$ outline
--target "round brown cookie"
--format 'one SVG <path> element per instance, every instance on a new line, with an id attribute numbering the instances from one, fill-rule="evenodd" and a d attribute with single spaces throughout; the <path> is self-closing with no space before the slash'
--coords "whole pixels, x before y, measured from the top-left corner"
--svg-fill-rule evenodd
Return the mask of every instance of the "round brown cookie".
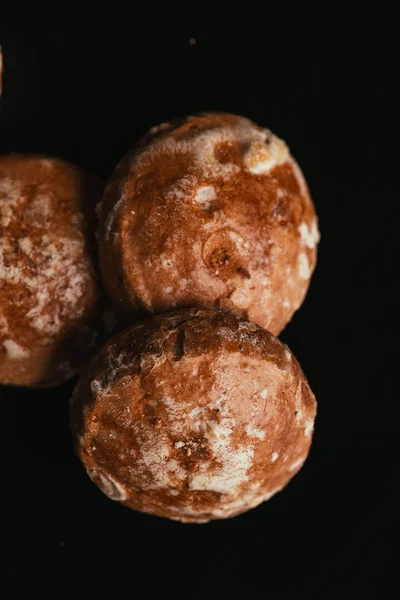
<path id="1" fill-rule="evenodd" d="M 234 516 L 258 505 L 282 489 L 303 465 L 309 451 L 316 410 L 315 399 L 298 363 L 286 346 L 270 333 L 256 325 L 211 309 L 185 309 L 148 318 L 115 336 L 100 350 L 78 382 L 71 401 L 71 426 L 77 452 L 91 478 L 107 496 L 137 510 L 182 521 L 199 522 Z"/>
<path id="2" fill-rule="evenodd" d="M 0 157 L 0 383 L 33 386 L 56 384 L 72 375 L 93 350 L 98 333 L 93 320 L 98 309 L 99 292 L 93 256 L 94 206 L 100 191 L 99 183 L 84 173 L 77 167 L 57 159 L 34 156 L 11 155 Z"/>
<path id="3" fill-rule="evenodd" d="M 203 306 L 219 308 L 250 320 L 278 335 L 304 299 L 316 260 L 316 247 L 319 237 L 316 215 L 304 177 L 284 142 L 247 119 L 229 114 L 203 114 L 152 129 L 139 146 L 125 157 L 115 170 L 106 188 L 101 208 L 98 234 L 100 265 L 105 285 L 110 295 L 124 310 L 153 313 L 173 308 Z"/>

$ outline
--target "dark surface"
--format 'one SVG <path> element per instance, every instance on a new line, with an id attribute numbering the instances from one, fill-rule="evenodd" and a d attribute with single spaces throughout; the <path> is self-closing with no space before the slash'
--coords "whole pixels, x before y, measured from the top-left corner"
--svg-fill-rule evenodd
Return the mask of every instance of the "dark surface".
<path id="1" fill-rule="evenodd" d="M 398 143 L 396 139 L 397 112 L 394 17 L 381 8 L 347 11 L 324 4 L 319 14 L 284 7 L 280 12 L 260 8 L 233 15 L 230 3 L 210 11 L 194 7 L 185 24 L 179 12 L 159 14 L 153 5 L 147 14 L 108 13 L 101 24 L 55 5 L 47 16 L 50 27 L 36 14 L 0 14 L 0 35 L 5 61 L 4 87 L 0 116 L 0 152 L 42 152 L 68 159 L 106 178 L 120 156 L 148 127 L 181 114 L 214 109 L 244 114 L 286 139 L 308 178 L 320 220 L 322 239 L 316 271 L 305 303 L 281 336 L 298 357 L 320 405 L 310 459 L 288 488 L 269 502 L 239 518 L 200 526 L 182 525 L 132 512 L 108 500 L 91 484 L 73 453 L 68 428 L 67 408 L 74 382 L 52 390 L 38 391 L 0 388 L 2 419 L 2 544 L 6 552 L 0 567 L 13 592 L 25 581 L 33 592 L 49 586 L 58 593 L 67 586 L 80 591 L 84 580 L 96 587 L 109 579 L 115 592 L 122 585 L 131 598 L 141 589 L 152 598 L 157 584 L 173 596 L 193 598 L 294 598 L 385 598 L 394 579 L 399 521 L 395 485 L 398 472 L 395 407 L 398 402 L 396 352 L 393 325 L 397 320 L 398 298 L 396 291 L 398 226 L 393 213 L 398 204 Z"/>

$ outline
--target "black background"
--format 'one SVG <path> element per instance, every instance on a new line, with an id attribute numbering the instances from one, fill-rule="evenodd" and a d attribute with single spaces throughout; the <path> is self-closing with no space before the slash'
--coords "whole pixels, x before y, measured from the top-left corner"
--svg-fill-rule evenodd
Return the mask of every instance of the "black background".
<path id="1" fill-rule="evenodd" d="M 310 459 L 286 490 L 255 510 L 234 519 L 197 526 L 183 525 L 136 513 L 109 501 L 91 484 L 73 453 L 68 428 L 67 408 L 74 381 L 46 392 L 0 388 L 2 459 L 2 571 L 10 599 L 23 582 L 34 592 L 50 587 L 57 595 L 69 586 L 78 594 L 86 581 L 93 589 L 111 582 L 112 590 L 155 597 L 157 584 L 163 594 L 193 598 L 292 598 L 294 594 L 311 598 L 385 598 L 393 582 L 399 521 L 394 489 L 398 473 L 395 408 L 398 401 L 394 326 L 398 301 L 397 224 L 394 213 L 398 203 L 397 79 L 395 17 L 385 5 L 325 3 L 313 11 L 303 3 L 275 8 L 261 1 L 236 10 L 231 3 L 219 2 L 212 7 L 187 4 L 185 8 L 126 5 L 110 2 L 104 10 L 62 3 L 42 10 L 34 3 L 0 11 L 0 35 L 5 65 L 0 117 L 0 152 L 41 152 L 68 159 L 105 178 L 126 149 L 151 126 L 179 115 L 204 110 L 223 110 L 248 116 L 286 139 L 308 178 L 319 217 L 322 236 L 317 267 L 306 301 L 282 335 L 302 365 L 320 404 Z"/>

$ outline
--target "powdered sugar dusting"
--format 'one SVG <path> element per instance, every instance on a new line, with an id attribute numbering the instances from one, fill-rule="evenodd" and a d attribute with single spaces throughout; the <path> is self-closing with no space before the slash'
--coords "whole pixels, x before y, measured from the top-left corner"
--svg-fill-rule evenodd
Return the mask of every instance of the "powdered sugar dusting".
<path id="1" fill-rule="evenodd" d="M 154 161 L 155 157 L 161 154 L 166 155 L 178 155 L 191 154 L 193 158 L 193 166 L 199 171 L 203 178 L 226 177 L 239 170 L 238 166 L 230 163 L 225 164 L 219 162 L 215 157 L 215 150 L 218 144 L 235 140 L 233 132 L 230 128 L 226 127 L 218 127 L 202 132 L 190 139 L 176 139 L 171 136 L 159 139 L 155 139 L 151 144 L 143 149 L 136 159 L 139 165 Z"/>
<path id="2" fill-rule="evenodd" d="M 209 443 L 210 447 L 218 461 L 212 470 L 209 464 L 200 465 L 198 471 L 190 478 L 189 487 L 193 490 L 205 490 L 229 494 L 233 494 L 238 487 L 248 480 L 248 471 L 253 463 L 254 450 L 251 444 L 233 444 L 231 439 L 235 426 L 235 422 L 230 415 L 225 399 L 221 398 L 217 404 L 220 421 L 216 422 L 205 419 L 201 421 L 202 428 L 205 428 L 204 435 Z"/>
<path id="3" fill-rule="evenodd" d="M 212 512 L 215 517 L 225 518 L 233 515 L 239 511 L 248 510 L 253 508 L 272 498 L 275 494 L 281 491 L 282 487 L 278 487 L 264 492 L 260 492 L 260 482 L 256 482 L 249 485 L 248 489 L 241 492 L 239 496 L 233 496 L 224 504 L 223 508 L 214 508 Z"/>
<path id="4" fill-rule="evenodd" d="M 286 162 L 289 158 L 289 152 L 285 143 L 266 129 L 260 129 L 247 119 L 241 117 L 235 124 L 224 124 L 202 131 L 191 138 L 185 139 L 176 139 L 172 135 L 153 140 L 148 146 L 144 147 L 136 159 L 138 165 L 149 163 L 161 154 L 170 155 L 191 155 L 193 162 L 188 174 L 181 178 L 168 190 L 167 194 L 180 198 L 187 197 L 192 189 L 201 186 L 208 188 L 203 182 L 218 179 L 226 180 L 240 171 L 240 167 L 232 162 L 220 162 L 216 156 L 216 149 L 225 144 L 237 144 L 242 152 L 243 164 L 250 172 L 257 174 L 269 172 L 274 166 Z M 196 202 L 200 205 L 210 202 L 211 190 L 196 193 Z M 150 133 L 156 133 L 159 129 L 153 128 Z"/>
<path id="5" fill-rule="evenodd" d="M 296 420 L 300 425 L 303 423 L 304 417 L 302 406 L 302 388 L 301 381 L 298 386 L 296 391 L 295 402 Z"/>
<path id="6" fill-rule="evenodd" d="M 141 445 L 140 450 L 140 459 L 136 462 L 139 469 L 145 468 L 148 472 L 150 476 L 149 481 L 143 485 L 143 489 L 149 489 L 168 488 L 171 483 L 171 476 L 177 477 L 178 473 L 178 464 L 175 465 L 175 469 L 170 469 L 170 463 L 169 458 L 171 449 L 167 437 L 160 434 L 156 431 L 154 432 L 148 431 L 145 439 Z"/>
<path id="7" fill-rule="evenodd" d="M 51 227 L 51 218 L 52 214 L 51 197 L 45 186 L 42 186 L 42 192 L 37 192 L 35 196 L 29 202 L 24 211 L 24 218 L 29 221 L 30 225 L 33 227 L 38 227 L 48 229 Z"/>
<path id="8" fill-rule="evenodd" d="M 52 232 L 49 227 L 51 223 L 51 197 L 44 191 L 45 185 L 33 192 L 29 186 L 8 178 L 0 178 L 0 226 L 6 227 L 0 237 L 0 280 L 9 290 L 11 285 L 19 289 L 23 288 L 27 306 L 26 317 L 30 325 L 39 332 L 51 337 L 57 334 L 65 324 L 66 320 L 80 318 L 85 308 L 81 300 L 93 276 L 89 258 L 85 258 L 85 243 L 83 235 L 77 228 L 74 239 L 63 237 L 58 231 Z M 23 225 L 28 222 L 30 228 L 34 228 L 33 236 L 26 235 L 18 240 L 14 239 L 11 226 L 18 223 Z M 46 232 L 41 235 L 41 229 Z"/>
<path id="9" fill-rule="evenodd" d="M 246 434 L 251 437 L 256 438 L 263 440 L 265 437 L 266 431 L 259 428 L 255 427 L 251 425 L 247 425 L 245 431 L 246 429 Z"/>
<path id="10" fill-rule="evenodd" d="M 15 209 L 23 199 L 23 184 L 7 177 L 0 179 L 0 225 L 8 227 L 13 217 Z"/>
<path id="11" fill-rule="evenodd" d="M 128 365 L 123 363 L 124 353 L 119 354 L 117 357 L 113 357 L 110 352 L 109 359 L 109 371 L 105 380 L 95 379 L 91 381 L 90 386 L 92 394 L 95 399 L 100 395 L 108 395 L 112 393 L 112 386 L 117 377 L 124 371 L 128 369 Z"/>
<path id="12" fill-rule="evenodd" d="M 85 308 L 78 302 L 84 294 L 91 275 L 87 267 L 76 259 L 83 254 L 83 240 L 71 240 L 67 238 L 59 238 L 54 241 L 46 235 L 41 238 L 41 245 L 35 247 L 35 253 L 40 255 L 35 259 L 47 267 L 40 269 L 36 278 L 22 277 L 23 282 L 36 294 L 36 304 L 26 315 L 35 329 L 51 336 L 57 334 L 63 325 L 66 318 L 78 318 Z M 54 303 L 55 298 L 58 302 Z"/>
<path id="13" fill-rule="evenodd" d="M 6 351 L 8 359 L 22 359 L 28 357 L 30 354 L 29 350 L 28 350 L 12 340 L 10 339 L 3 341 L 2 344 Z"/>
<path id="14" fill-rule="evenodd" d="M 156 427 L 143 429 L 140 424 L 135 425 L 136 439 L 140 439 L 140 456 L 136 464 L 137 471 L 141 473 L 141 486 L 143 490 L 160 489 L 167 489 L 181 485 L 186 480 L 191 491 L 213 491 L 228 495 L 235 493 L 241 485 L 249 479 L 248 472 L 253 463 L 254 448 L 251 439 L 261 440 L 264 436 L 264 432 L 256 428 L 249 428 L 244 444 L 233 440 L 235 429 L 235 421 L 230 414 L 225 397 L 220 397 L 213 405 L 212 411 L 217 411 L 218 420 L 210 416 L 210 406 L 196 405 L 188 414 L 184 402 L 175 400 L 172 396 L 165 396 L 159 402 L 166 412 L 168 424 L 161 429 Z M 188 457 L 200 451 L 205 444 L 211 454 L 207 460 L 199 462 L 197 470 L 193 473 L 188 472 L 180 460 L 170 454 L 177 450 L 181 451 L 183 456 Z M 92 382 L 92 392 L 97 393 L 100 385 L 96 382 Z M 172 445 L 170 439 L 170 434 L 179 440 Z"/>
<path id="15" fill-rule="evenodd" d="M 247 473 L 252 465 L 254 452 L 252 448 L 243 446 L 234 451 L 230 450 L 229 436 L 227 433 L 214 428 L 214 439 L 211 444 L 214 451 L 218 449 L 222 454 L 221 466 L 217 467 L 215 473 L 210 473 L 209 467 L 202 469 L 192 477 L 188 487 L 193 490 L 206 490 L 223 493 L 234 493 L 235 490 L 248 479 Z"/>

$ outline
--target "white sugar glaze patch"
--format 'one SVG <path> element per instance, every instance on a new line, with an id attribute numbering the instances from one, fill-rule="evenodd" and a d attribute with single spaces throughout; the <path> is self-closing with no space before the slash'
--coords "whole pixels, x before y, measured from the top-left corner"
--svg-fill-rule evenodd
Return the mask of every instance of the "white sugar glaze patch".
<path id="1" fill-rule="evenodd" d="M 314 218 L 310 227 L 304 221 L 299 227 L 299 231 L 301 238 L 302 243 L 308 247 L 308 248 L 312 249 L 316 246 L 320 239 L 320 235 L 319 233 L 316 219 Z"/>
<path id="2" fill-rule="evenodd" d="M 172 459 L 168 461 L 167 466 L 168 470 L 171 471 L 176 471 L 178 467 L 178 462 L 174 459 Z"/>
<path id="3" fill-rule="evenodd" d="M 303 252 L 299 255 L 298 260 L 298 264 L 299 276 L 303 279 L 309 279 L 311 275 L 311 271 L 308 259 L 307 254 Z"/>
<path id="4" fill-rule="evenodd" d="M 271 457 L 271 463 L 273 463 L 277 460 L 279 456 L 279 452 L 274 452 Z"/>
<path id="5" fill-rule="evenodd" d="M 211 207 L 212 202 L 216 199 L 216 194 L 214 186 L 202 186 L 197 189 L 196 194 L 194 200 L 197 205 L 201 208 L 206 210 Z"/>
<path id="6" fill-rule="evenodd" d="M 123 501 L 127 499 L 127 493 L 124 487 L 114 477 L 109 474 L 99 469 L 87 469 L 88 475 L 93 482 L 98 485 L 104 494 L 108 496 L 111 500 L 118 501 Z"/>
<path id="7" fill-rule="evenodd" d="M 112 231 L 114 226 L 116 222 L 124 200 L 124 194 L 115 204 L 112 208 L 107 216 L 105 224 L 105 236 L 106 240 L 110 240 Z"/>
<path id="8" fill-rule="evenodd" d="M 22 359 L 28 357 L 30 354 L 29 350 L 23 347 L 14 341 L 10 339 L 3 341 L 3 347 L 5 348 L 7 355 L 8 359 Z"/>
<path id="9" fill-rule="evenodd" d="M 149 133 L 153 135 L 166 130 L 170 128 L 170 124 L 168 122 L 164 122 L 159 125 L 155 126 L 154 125 L 151 129 L 150 127 Z"/>
<path id="10" fill-rule="evenodd" d="M 250 172 L 257 175 L 262 174 L 267 174 L 276 166 L 283 164 L 289 160 L 289 151 L 285 143 L 277 137 L 270 134 L 269 138 L 264 142 L 257 141 L 252 143 L 244 154 L 243 160 L 246 167 Z"/>
<path id="11" fill-rule="evenodd" d="M 314 423 L 313 419 L 309 419 L 306 423 L 306 425 L 304 429 L 304 434 L 306 437 L 310 437 L 314 429 Z"/>
<path id="12" fill-rule="evenodd" d="M 289 471 L 291 472 L 299 468 L 305 461 L 306 457 L 300 457 L 300 458 L 293 462 L 288 468 Z"/>
<path id="13" fill-rule="evenodd" d="M 3 335 L 7 333 L 9 328 L 7 319 L 6 318 L 0 311 L 0 334 L 4 334 Z"/>
<path id="14" fill-rule="evenodd" d="M 32 249 L 32 243 L 30 238 L 28 237 L 24 237 L 19 240 L 19 246 L 24 253 L 28 255 L 31 253 Z"/>

